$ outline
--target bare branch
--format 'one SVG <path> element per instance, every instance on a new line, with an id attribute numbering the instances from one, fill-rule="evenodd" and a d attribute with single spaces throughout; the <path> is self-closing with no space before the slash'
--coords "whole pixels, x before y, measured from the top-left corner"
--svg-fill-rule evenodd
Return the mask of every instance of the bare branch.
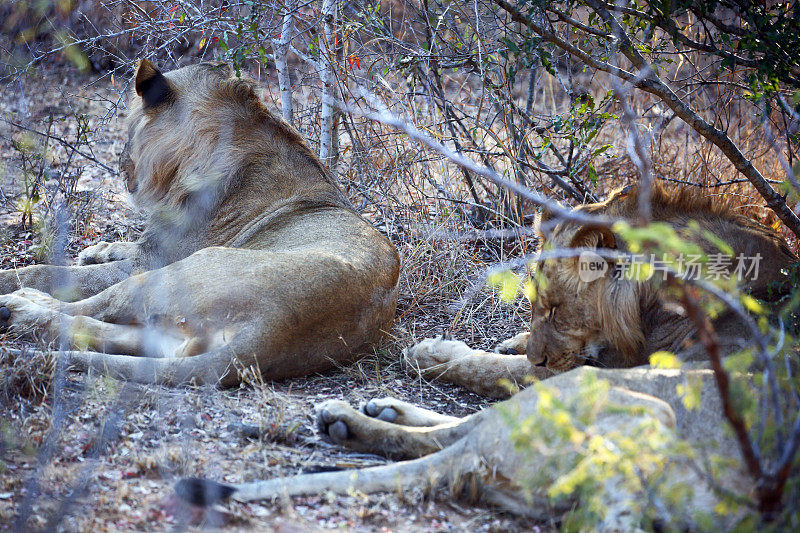
<path id="1" fill-rule="evenodd" d="M 514 20 L 526 25 L 545 40 L 558 46 L 594 67 L 614 75 L 631 83 L 636 87 L 658 97 L 678 116 L 702 136 L 716 146 L 753 185 L 765 200 L 766 204 L 793 233 L 800 238 L 800 219 L 787 205 L 783 196 L 776 191 L 729 137 L 723 132 L 707 122 L 669 88 L 657 75 L 633 44 L 625 31 L 616 19 L 606 8 L 606 4 L 597 0 L 587 0 L 586 4 L 594 9 L 609 27 L 618 41 L 619 51 L 640 71 L 636 75 L 604 62 L 597 61 L 588 54 L 565 42 L 518 11 L 505 0 L 492 0 L 498 5 L 508 12 Z"/>
<path id="2" fill-rule="evenodd" d="M 378 108 L 379 112 L 366 112 L 336 101 L 329 102 L 343 111 L 362 116 L 374 121 L 391 126 L 405 133 L 412 139 L 439 153 L 460 166 L 464 167 L 474 174 L 482 176 L 500 186 L 541 207 L 559 220 L 567 220 L 582 224 L 587 224 L 610 228 L 614 221 L 606 217 L 591 215 L 578 211 L 570 210 L 559 203 L 513 181 L 506 179 L 494 170 L 479 165 L 467 158 L 454 152 L 414 126 L 394 115 L 373 95 L 362 89 L 362 95 L 374 107 Z"/>

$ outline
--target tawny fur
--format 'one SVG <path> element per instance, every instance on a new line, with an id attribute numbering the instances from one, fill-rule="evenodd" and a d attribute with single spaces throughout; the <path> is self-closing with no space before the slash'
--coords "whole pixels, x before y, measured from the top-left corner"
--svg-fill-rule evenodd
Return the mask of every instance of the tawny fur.
<path id="1" fill-rule="evenodd" d="M 670 527 L 691 529 L 698 512 L 705 514 L 714 528 L 727 528 L 743 515 L 719 513 L 719 498 L 715 491 L 718 487 L 738 495 L 746 495 L 751 485 L 731 438 L 726 433 L 711 371 L 660 370 L 643 368 L 608 370 L 584 367 L 550 378 L 497 405 L 461 419 L 446 418 L 391 398 L 369 401 L 360 412 L 335 399 L 317 406 L 318 426 L 334 442 L 362 452 L 410 460 L 370 468 L 247 482 L 235 485 L 220 485 L 201 480 L 182 480 L 176 487 L 179 494 L 195 502 L 219 495 L 244 501 L 326 493 L 350 494 L 354 491 L 368 493 L 449 487 L 455 497 L 465 485 L 473 487 L 472 496 L 512 512 L 545 521 L 556 520 L 567 511 L 580 508 L 590 498 L 598 513 L 584 528 L 599 531 L 636 531 L 648 526 L 647 517 L 661 513 L 670 519 Z M 639 442 L 636 471 L 623 474 L 610 463 L 604 466 L 602 484 L 590 494 L 575 494 L 556 502 L 548 496 L 552 485 L 570 475 L 577 462 L 574 449 L 587 443 L 576 435 L 585 431 L 587 439 L 598 441 L 613 454 L 618 440 L 634 437 L 645 427 L 649 428 Z M 538 431 L 526 432 L 520 445 L 518 427 L 549 428 L 552 397 L 565 406 L 582 406 L 593 415 L 576 423 L 577 433 L 558 431 L 544 435 Z M 730 461 L 713 482 L 698 469 L 694 459 L 710 453 Z M 701 404 L 688 412 L 675 389 L 688 383 L 701 384 Z M 595 396 L 585 384 L 607 380 L 608 395 Z M 655 499 L 662 503 L 659 509 L 647 504 Z M 548 407 L 541 406 L 542 397 L 548 398 Z"/>
<path id="2" fill-rule="evenodd" d="M 594 364 L 607 367 L 646 365 L 650 353 L 662 350 L 685 352 L 695 333 L 690 322 L 669 306 L 659 276 L 650 281 L 615 279 L 610 274 L 588 283 L 577 276 L 577 259 L 547 260 L 541 267 L 545 282 L 534 305 L 527 355 L 534 364 L 544 363 L 553 370 L 565 370 L 583 362 L 582 354 L 590 355 Z M 743 281 L 742 288 L 758 298 L 769 298 L 771 287 L 786 278 L 781 271 L 798 260 L 777 232 L 751 219 L 736 213 L 734 204 L 701 190 L 678 187 L 668 187 L 656 184 L 652 193 L 652 221 L 670 224 L 679 235 L 696 244 L 707 254 L 719 253 L 717 246 L 702 236 L 702 232 L 710 232 L 730 246 L 735 259 L 740 253 L 746 257 L 761 256 L 758 278 Z M 595 247 L 624 249 L 624 243 L 607 230 L 583 227 L 569 222 L 562 222 L 544 239 L 553 248 Z M 638 188 L 634 186 L 614 193 L 605 202 L 583 206 L 577 210 L 633 223 L 638 217 Z M 740 335 L 739 324 L 726 314 L 715 322 L 717 330 L 735 345 Z M 692 221 L 699 226 L 699 230 L 689 228 Z"/>
<path id="3" fill-rule="evenodd" d="M 391 243 L 352 209 L 342 192 L 295 129 L 276 117 L 261 103 L 253 81 L 236 78 L 228 65 L 203 63 L 163 74 L 145 60 L 137 70 L 129 120 L 129 139 L 121 159 L 121 169 L 133 198 L 152 215 L 137 243 L 100 243 L 81 252 L 77 266 L 40 265 L 0 273 L 0 304 L 11 312 L 4 324 L 14 332 L 33 332 L 89 351 L 65 352 L 74 366 L 97 369 L 119 378 L 173 384 L 195 381 L 236 385 L 242 367 L 255 366 L 268 380 L 302 375 L 355 359 L 390 327 L 396 306 L 399 259 Z"/>

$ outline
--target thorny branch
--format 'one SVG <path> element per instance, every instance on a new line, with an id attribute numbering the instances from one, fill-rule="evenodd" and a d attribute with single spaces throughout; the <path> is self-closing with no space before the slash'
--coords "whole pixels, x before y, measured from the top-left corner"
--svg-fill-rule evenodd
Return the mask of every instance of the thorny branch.
<path id="1" fill-rule="evenodd" d="M 644 91 L 659 97 L 673 112 L 702 136 L 715 145 L 752 184 L 765 200 L 767 205 L 794 234 L 800 237 L 800 219 L 787 205 L 784 197 L 775 190 L 761 173 L 726 134 L 705 120 L 660 79 L 654 70 L 639 52 L 621 25 L 607 9 L 607 5 L 597 0 L 586 0 L 586 5 L 592 8 L 609 27 L 614 37 L 613 44 L 630 62 L 637 72 L 631 72 L 604 61 L 598 60 L 586 52 L 567 42 L 545 27 L 526 16 L 505 0 L 492 0 L 500 7 L 508 13 L 514 21 L 525 25 L 546 41 L 555 45 L 589 65 L 623 80 Z"/>
<path id="2" fill-rule="evenodd" d="M 63 138 L 25 126 L 16 122 L 8 120 L 4 118 L 0 118 L 0 120 L 12 126 L 56 142 L 76 153 L 89 161 L 94 163 L 113 175 L 117 175 L 117 171 L 101 162 L 93 156 L 76 148 L 74 144 Z"/>
<path id="3" fill-rule="evenodd" d="M 373 95 L 364 89 L 361 95 L 378 111 L 368 112 L 348 105 L 340 101 L 329 102 L 344 112 L 364 117 L 377 122 L 393 127 L 406 134 L 412 139 L 437 152 L 458 165 L 465 168 L 474 174 L 479 175 L 512 192 L 551 213 L 560 220 L 567 220 L 578 223 L 603 227 L 610 227 L 614 221 L 606 217 L 591 215 L 568 209 L 557 202 L 518 183 L 505 178 L 495 171 L 477 164 L 470 159 L 451 150 L 420 130 L 415 126 L 394 115 Z"/>
<path id="4" fill-rule="evenodd" d="M 680 287 L 682 303 L 687 314 L 697 329 L 700 340 L 709 355 L 725 416 L 733 430 L 749 472 L 756 482 L 756 491 L 760 511 L 769 521 L 782 506 L 782 495 L 791 467 L 800 445 L 800 414 L 798 414 L 789 436 L 789 440 L 784 446 L 776 465 L 773 469 L 766 469 L 751 439 L 742 415 L 734 406 L 730 388 L 730 379 L 722 364 L 717 336 L 708 318 L 700 309 L 696 298 L 689 287 L 684 285 Z M 672 284 L 677 285 L 672 277 Z M 780 409 L 779 405 L 773 409 Z"/>

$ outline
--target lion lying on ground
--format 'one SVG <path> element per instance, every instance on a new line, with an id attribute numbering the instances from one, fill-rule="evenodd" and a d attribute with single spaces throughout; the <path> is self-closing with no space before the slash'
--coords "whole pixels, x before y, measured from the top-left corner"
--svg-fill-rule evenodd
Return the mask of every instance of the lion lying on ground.
<path id="1" fill-rule="evenodd" d="M 522 333 L 500 344 L 496 353 L 474 350 L 461 342 L 439 338 L 423 340 L 405 353 L 411 368 L 428 377 L 456 383 L 482 395 L 500 398 L 509 397 L 509 388 L 498 381 L 503 377 L 521 386 L 529 375 L 542 380 L 556 371 L 565 371 L 581 364 L 610 368 L 623 368 L 649 364 L 649 354 L 660 351 L 676 352 L 684 360 L 703 360 L 704 348 L 696 342 L 694 325 L 665 295 L 663 285 L 613 275 L 614 265 L 600 278 L 588 283 L 581 280 L 578 258 L 546 260 L 541 267 L 542 282 L 532 307 L 531 333 Z M 737 278 L 736 267 L 741 264 L 757 269 L 743 276 L 741 287 L 755 297 L 766 300 L 775 299 L 785 277 L 783 270 L 798 261 L 783 238 L 767 227 L 733 211 L 731 205 L 686 188 L 669 188 L 655 186 L 652 199 L 653 222 L 665 222 L 692 241 L 700 231 L 709 231 L 731 247 L 733 254 L 723 254 L 718 264 L 726 276 Z M 559 223 L 546 240 L 554 248 L 589 248 L 618 249 L 618 239 L 609 229 L 581 226 L 574 223 Z M 637 217 L 638 188 L 633 186 L 612 194 L 606 202 L 579 207 L 580 211 L 630 221 Z M 716 318 L 712 324 L 728 353 L 747 342 L 742 337 L 747 331 L 730 311 Z M 714 243 L 704 239 L 697 243 L 709 257 L 721 252 Z M 689 232 L 690 221 L 697 221 L 700 229 Z M 541 224 L 549 222 L 545 213 Z"/>
<path id="2" fill-rule="evenodd" d="M 32 333 L 81 349 L 67 353 L 72 366 L 94 368 L 121 379 L 172 384 L 200 382 L 238 384 L 240 368 L 255 366 L 267 379 L 280 379 L 323 370 L 338 362 L 350 361 L 392 323 L 396 306 L 399 257 L 391 243 L 351 208 L 348 201 L 296 130 L 271 114 L 259 100 L 254 82 L 233 77 L 230 66 L 204 63 L 163 74 L 145 59 L 138 67 L 129 122 L 129 139 L 120 162 L 128 190 L 153 213 L 138 243 L 100 243 L 81 252 L 77 266 L 38 265 L 0 273 L 0 320 L 11 332 Z"/>
<path id="3" fill-rule="evenodd" d="M 545 380 L 484 411 L 459 419 L 427 411 L 391 398 L 369 401 L 358 411 L 338 399 L 318 405 L 317 419 L 320 432 L 334 442 L 359 451 L 412 460 L 363 470 L 323 473 L 235 485 L 224 485 L 197 479 L 184 479 L 175 487 L 179 495 L 198 504 L 226 497 L 245 500 L 357 490 L 365 493 L 442 486 L 474 489 L 486 500 L 519 514 L 552 519 L 571 509 L 587 514 L 595 529 L 625 531 L 641 527 L 657 527 L 659 520 L 676 529 L 697 529 L 703 514 L 710 516 L 715 527 L 724 527 L 737 517 L 717 514 L 724 494 L 747 496 L 752 484 L 741 464 L 737 446 L 722 432 L 725 425 L 711 370 L 634 368 L 603 369 L 584 366 L 553 376 L 554 371 L 565 371 L 587 361 L 597 366 L 631 367 L 648 363 L 648 354 L 669 349 L 685 359 L 699 359 L 702 351 L 694 341 L 694 326 L 655 284 L 610 275 L 586 283 L 579 280 L 576 258 L 548 260 L 543 267 L 543 282 L 534 306 L 530 335 L 519 335 L 501 347 L 528 354 L 495 354 L 469 349 L 465 344 L 440 338 L 424 341 L 404 353 L 408 364 L 426 376 L 443 378 L 498 397 L 509 393 L 498 381 L 501 377 L 522 383 L 529 374 Z M 770 285 L 782 278 L 780 270 L 798 261 L 778 234 L 716 203 L 685 190 L 654 189 L 653 217 L 682 231 L 692 219 L 730 244 L 735 254 L 762 255 L 760 274 L 744 283 L 746 289 L 760 297 L 771 296 Z M 616 248 L 617 237 L 607 230 L 562 223 L 556 226 L 549 241 L 560 247 Z M 589 212 L 628 219 L 636 217 L 636 188 L 614 194 L 608 201 L 579 208 Z M 721 315 L 713 322 L 725 350 L 745 344 L 743 329 L 731 315 Z M 701 387 L 699 406 L 687 411 L 677 388 Z M 728 463 L 713 480 L 697 465 L 715 455 Z M 706 252 L 714 251 L 709 243 L 702 243 Z"/>
<path id="4" fill-rule="evenodd" d="M 410 460 L 364 469 L 319 473 L 230 485 L 195 478 L 181 479 L 176 486 L 177 495 L 194 504 L 208 505 L 225 498 L 246 501 L 331 493 L 337 494 L 424 491 L 448 487 L 454 497 L 471 497 L 520 515 L 546 521 L 557 520 L 568 510 L 590 510 L 596 514 L 580 530 L 633 531 L 663 517 L 659 511 L 668 511 L 672 530 L 691 529 L 700 513 L 712 515 L 719 500 L 705 475 L 695 466 L 705 454 L 723 455 L 729 460 L 723 477 L 714 483 L 738 494 L 750 484 L 738 458 L 736 445 L 722 433 L 724 424 L 711 371 L 662 370 L 642 368 L 611 370 L 583 367 L 547 379 L 526 389 L 506 401 L 462 419 L 449 417 L 391 398 L 371 400 L 358 412 L 342 401 L 327 401 L 318 408 L 318 419 L 321 431 L 340 443 L 356 450 Z M 702 382 L 701 408 L 687 411 L 675 393 L 676 386 Z M 550 496 L 558 485 L 588 469 L 602 480 L 597 487 L 592 479 L 560 497 Z M 623 458 L 618 461 L 601 452 L 618 451 Z M 721 517 L 715 517 L 720 527 L 727 525 Z M 681 438 L 692 444 L 688 449 Z"/>

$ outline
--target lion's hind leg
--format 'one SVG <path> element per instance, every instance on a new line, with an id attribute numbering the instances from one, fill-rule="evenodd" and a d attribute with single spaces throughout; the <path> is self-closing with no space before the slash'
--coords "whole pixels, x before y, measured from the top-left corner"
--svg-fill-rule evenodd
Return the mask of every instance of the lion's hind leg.
<path id="1" fill-rule="evenodd" d="M 461 419 L 431 411 L 391 397 L 371 399 L 360 408 L 363 414 L 376 419 L 400 425 L 418 427 L 428 427 L 459 422 Z"/>
<path id="2" fill-rule="evenodd" d="M 198 352 L 196 339 L 190 337 L 184 338 L 177 332 L 169 332 L 159 328 L 134 325 L 123 325 L 106 322 L 87 316 L 73 316 L 60 311 L 64 304 L 44 293 L 31 289 L 21 289 L 11 294 L 0 296 L 0 329 L 7 329 L 20 334 L 35 332 L 48 341 L 62 340 L 73 347 L 101 352 L 140 356 L 161 357 L 177 357 L 194 355 Z"/>
<path id="3" fill-rule="evenodd" d="M 26 289 L 14 293 L 0 296 L 0 331 L 8 330 L 17 335 L 36 334 L 38 338 L 61 345 L 68 345 L 76 349 L 53 352 L 65 356 L 69 365 L 78 370 L 94 369 L 117 379 L 159 384 L 217 383 L 221 378 L 223 385 L 236 381 L 237 371 L 231 364 L 243 347 L 253 340 L 237 334 L 228 339 L 210 338 L 206 335 L 197 336 L 189 332 L 155 326 L 114 324 L 83 315 L 73 316 L 59 311 L 70 305 L 43 297 Z M 22 295 L 34 296 L 34 300 L 30 300 Z"/>
<path id="4" fill-rule="evenodd" d="M 453 421 L 429 427 L 420 427 L 406 426 L 388 422 L 369 416 L 352 408 L 345 402 L 337 400 L 329 400 L 317 406 L 317 423 L 320 433 L 335 443 L 365 453 L 374 453 L 393 458 L 415 458 L 438 451 L 460 439 L 472 429 L 481 417 L 478 413 L 462 419 L 447 417 Z"/>

